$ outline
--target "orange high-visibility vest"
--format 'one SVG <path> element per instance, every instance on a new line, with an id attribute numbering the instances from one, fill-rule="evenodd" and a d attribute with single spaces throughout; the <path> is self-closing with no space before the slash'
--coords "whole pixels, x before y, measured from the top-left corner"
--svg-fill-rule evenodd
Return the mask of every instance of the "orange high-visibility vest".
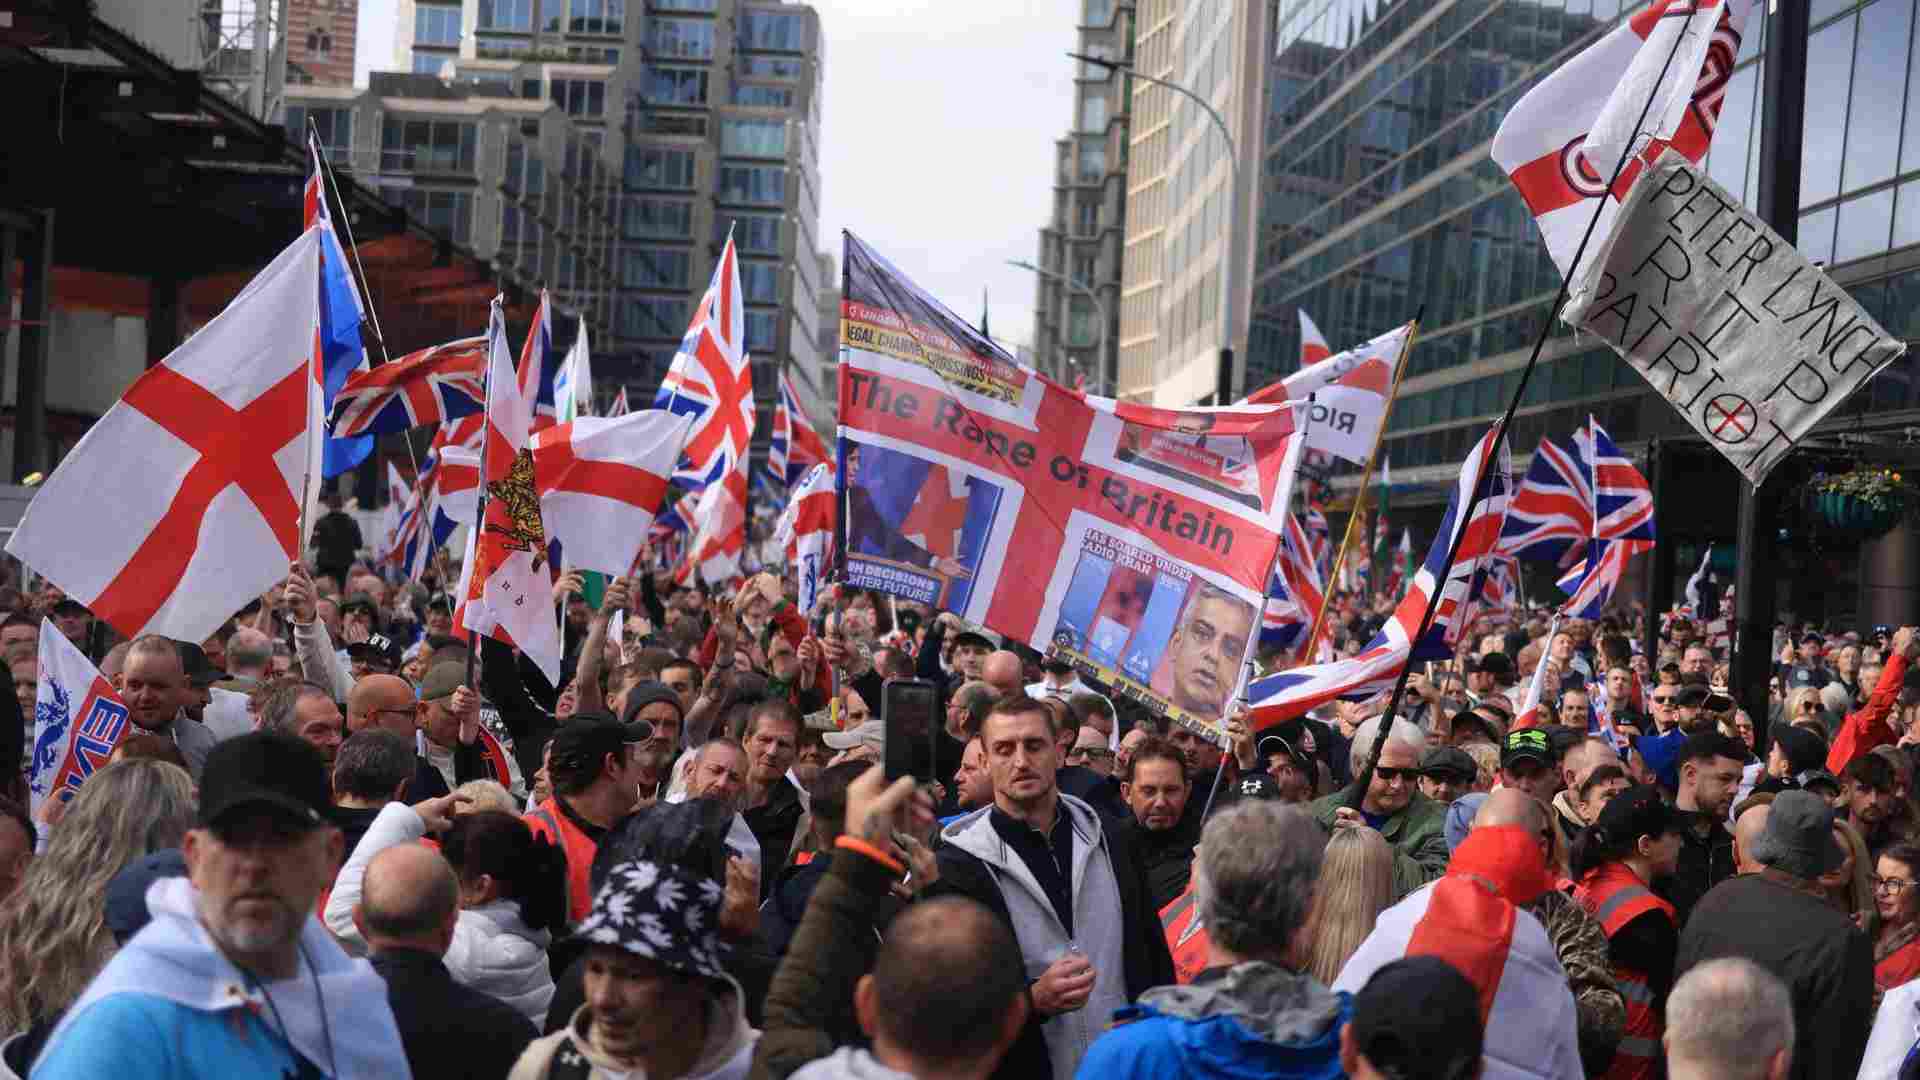
<path id="1" fill-rule="evenodd" d="M 575 923 L 585 918 L 591 907 L 590 869 L 597 850 L 596 842 L 565 817 L 557 805 L 558 796 L 552 796 L 523 818 L 536 836 L 544 836 L 551 842 L 562 847 L 565 853 L 568 867 L 568 899 L 569 921 Z"/>
<path id="2" fill-rule="evenodd" d="M 1610 1068 L 1602 1075 L 1608 1080 L 1652 1080 L 1660 1073 L 1664 1020 L 1655 1008 L 1653 994 L 1647 974 L 1616 963 L 1612 966 L 1616 984 L 1625 1002 L 1627 1022 Z M 1672 921 L 1675 909 L 1648 889 L 1638 875 L 1623 864 L 1617 862 L 1601 865 L 1582 878 L 1573 894 L 1600 925 L 1610 940 L 1630 922 L 1649 911 L 1660 910 Z"/>

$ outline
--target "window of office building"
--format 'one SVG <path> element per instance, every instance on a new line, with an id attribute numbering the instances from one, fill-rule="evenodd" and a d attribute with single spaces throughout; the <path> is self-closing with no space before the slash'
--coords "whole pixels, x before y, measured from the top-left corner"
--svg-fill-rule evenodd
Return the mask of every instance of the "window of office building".
<path id="1" fill-rule="evenodd" d="M 624 337 L 678 339 L 685 334 L 690 318 L 686 302 L 681 299 L 657 297 L 638 297 L 621 301 L 620 309 L 620 333 Z"/>
<path id="2" fill-rule="evenodd" d="M 473 208 L 473 195 L 467 192 L 428 191 L 415 188 L 406 190 L 403 199 L 404 208 L 431 228 L 446 231 L 457 245 L 470 242 Z"/>
<path id="3" fill-rule="evenodd" d="M 709 72 L 706 68 L 665 68 L 650 65 L 643 74 L 642 94 L 649 105 L 703 105 L 708 102 Z"/>
<path id="4" fill-rule="evenodd" d="M 600 117 L 605 115 L 605 83 L 600 80 L 574 79 L 555 79 L 550 84 L 549 97 L 571 116 Z"/>
<path id="5" fill-rule="evenodd" d="M 417 74 L 426 74 L 438 76 L 446 65 L 457 58 L 457 54 L 449 52 L 435 52 L 418 49 L 412 53 L 412 71 Z"/>
<path id="6" fill-rule="evenodd" d="M 383 171 L 423 171 L 470 174 L 474 171 L 476 132 L 475 124 L 455 121 L 409 119 L 388 115 L 383 118 L 381 167 Z"/>
<path id="7" fill-rule="evenodd" d="M 730 226 L 737 250 L 743 253 L 781 254 L 781 217 L 750 215 L 715 220 L 714 241 L 718 245 L 724 243 Z"/>
<path id="8" fill-rule="evenodd" d="M 743 292 L 748 302 L 777 303 L 779 299 L 780 264 L 774 263 L 741 261 L 739 265 Z"/>
<path id="9" fill-rule="evenodd" d="M 786 170 L 780 167 L 758 166 L 733 166 L 723 165 L 720 169 L 717 197 L 722 201 L 767 204 L 784 204 L 786 189 Z"/>
<path id="10" fill-rule="evenodd" d="M 712 59 L 714 52 L 714 22 L 702 19 L 672 18 L 658 18 L 647 21 L 647 49 L 652 56 L 660 58 Z"/>
<path id="11" fill-rule="evenodd" d="M 458 46 L 460 39 L 461 8 L 457 5 L 448 6 L 422 3 L 415 7 L 415 27 L 414 40 L 416 45 Z"/>
<path id="12" fill-rule="evenodd" d="M 623 235 L 630 239 L 661 238 L 690 238 L 692 234 L 693 204 L 688 200 L 638 196 L 628 196 L 623 201 Z"/>
<path id="13" fill-rule="evenodd" d="M 1083 25 L 1093 27 L 1107 26 L 1111 23 L 1114 13 L 1114 0 L 1087 0 L 1083 21 Z"/>
<path id="14" fill-rule="evenodd" d="M 566 49 L 569 60 L 585 63 L 605 64 L 617 66 L 620 61 L 620 49 L 609 46 L 569 44 Z"/>
<path id="15" fill-rule="evenodd" d="M 744 10 L 738 16 L 739 28 L 738 43 L 741 48 L 757 50 L 799 51 L 804 48 L 804 24 L 799 13 Z"/>
<path id="16" fill-rule="evenodd" d="M 648 0 L 648 6 L 654 10 L 665 11 L 683 11 L 710 12 L 716 9 L 716 0 Z"/>
<path id="17" fill-rule="evenodd" d="M 744 84 L 736 84 L 732 89 L 731 103 L 735 105 L 758 107 L 792 107 L 795 92 L 789 88 Z"/>
<path id="18" fill-rule="evenodd" d="M 750 311 L 745 312 L 745 326 L 746 348 L 758 352 L 766 352 L 775 348 L 777 341 L 777 314 L 769 312 Z"/>
<path id="19" fill-rule="evenodd" d="M 1081 183 L 1096 183 L 1104 177 L 1106 169 L 1106 157 L 1105 146 L 1100 144 L 1082 144 L 1079 149 L 1078 158 L 1078 177 Z"/>
<path id="20" fill-rule="evenodd" d="M 625 0 L 568 0 L 569 8 L 568 33 L 578 33 L 617 35 L 623 33 Z M 551 4 L 557 0 L 547 0 Z"/>
<path id="21" fill-rule="evenodd" d="M 625 168 L 624 173 L 626 186 L 638 188 L 657 188 L 675 190 L 690 190 L 695 187 L 696 177 L 695 155 L 693 151 L 651 147 L 629 146 L 626 150 Z"/>
<path id="22" fill-rule="evenodd" d="M 787 126 L 785 120 L 728 119 L 721 122 L 721 150 L 723 154 L 753 157 L 785 157 Z"/>
<path id="23" fill-rule="evenodd" d="M 690 271 L 690 252 L 684 249 L 662 248 L 628 248 L 622 250 L 622 286 L 630 288 L 682 289 L 688 287 Z"/>
<path id="24" fill-rule="evenodd" d="M 290 140 L 303 145 L 308 137 L 308 121 L 311 120 L 322 151 L 330 161 L 343 165 L 350 164 L 352 140 L 352 110 L 347 108 L 329 108 L 288 105 L 285 110 L 285 129 Z"/>
<path id="25" fill-rule="evenodd" d="M 742 78 L 766 78 L 790 81 L 799 81 L 803 72 L 802 61 L 766 56 L 745 56 L 736 58 L 735 62 Z"/>
<path id="26" fill-rule="evenodd" d="M 476 25 L 480 29 L 496 30 L 529 31 L 533 30 L 533 0 L 478 0 Z"/>
<path id="27" fill-rule="evenodd" d="M 1104 132 L 1107 122 L 1107 103 L 1103 89 L 1091 92 L 1082 102 L 1079 130 L 1086 132 Z"/>

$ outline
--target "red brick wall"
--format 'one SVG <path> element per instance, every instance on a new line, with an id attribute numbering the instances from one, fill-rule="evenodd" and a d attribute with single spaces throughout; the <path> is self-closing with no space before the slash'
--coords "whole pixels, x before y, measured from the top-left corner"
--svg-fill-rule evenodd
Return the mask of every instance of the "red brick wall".
<path id="1" fill-rule="evenodd" d="M 298 78 L 294 69 L 305 72 L 312 82 L 318 84 L 351 85 L 354 77 L 354 49 L 359 0 L 288 0 L 288 36 L 289 83 Z M 328 47 L 323 51 L 310 47 L 323 43 Z"/>

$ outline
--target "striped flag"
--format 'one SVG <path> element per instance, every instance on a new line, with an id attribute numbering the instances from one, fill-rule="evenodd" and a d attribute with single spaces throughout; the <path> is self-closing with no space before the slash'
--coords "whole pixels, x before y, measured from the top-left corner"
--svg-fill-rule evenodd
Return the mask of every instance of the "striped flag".
<path id="1" fill-rule="evenodd" d="M 351 376 L 335 399 L 331 421 L 336 437 L 394 433 L 477 414 L 483 409 L 486 338 L 480 335 L 433 346 Z"/>
<path id="2" fill-rule="evenodd" d="M 1544 640 L 1548 646 L 1541 649 L 1540 658 L 1531 677 L 1526 694 L 1511 726 L 1511 730 L 1541 726 L 1541 700 L 1543 693 L 1546 673 L 1549 667 L 1551 644 L 1561 622 L 1561 615 L 1556 613 L 1553 617 Z"/>
<path id="3" fill-rule="evenodd" d="M 1584 443 L 1588 467 L 1587 480 L 1593 495 L 1592 524 L 1584 558 L 1559 580 L 1559 586 L 1570 595 L 1561 610 L 1577 617 L 1596 618 L 1602 613 L 1631 558 L 1654 547 L 1654 517 L 1650 485 L 1612 441 L 1609 434 L 1591 416 Z"/>
<path id="4" fill-rule="evenodd" d="M 1248 691 L 1255 730 L 1295 717 L 1335 699 L 1364 701 L 1390 689 L 1401 670 L 1410 660 L 1445 657 L 1445 637 L 1463 605 L 1470 601 L 1482 565 L 1493 553 L 1504 520 L 1509 496 L 1509 467 L 1504 447 L 1495 455 L 1496 426 L 1480 439 L 1466 459 L 1431 548 L 1411 587 L 1379 634 L 1354 657 L 1273 674 L 1251 684 Z M 1417 643 L 1413 640 L 1430 602 L 1436 607 L 1426 640 Z M 1457 537 L 1460 546 L 1443 582 L 1438 576 Z"/>
<path id="5" fill-rule="evenodd" d="M 773 414 L 768 456 L 768 471 L 773 477 L 789 487 L 797 483 L 814 465 L 827 464 L 831 470 L 834 457 L 800 406 L 791 371 L 783 369 L 779 378 L 779 397 Z"/>
<path id="6" fill-rule="evenodd" d="M 319 227 L 321 234 L 320 326 L 316 376 L 320 381 L 316 416 L 326 417 L 343 386 L 354 373 L 367 371 L 368 361 L 361 332 L 367 313 L 330 214 L 326 180 L 317 138 L 310 133 L 308 139 L 311 168 L 303 193 L 303 230 Z M 362 463 L 373 449 L 374 439 L 346 438 L 331 432 L 317 450 L 319 468 L 311 469 L 308 497 L 304 500 L 309 526 L 314 519 L 320 478 L 332 478 Z"/>
<path id="7" fill-rule="evenodd" d="M 1282 545 L 1266 603 L 1261 636 L 1262 648 L 1290 650 L 1301 644 L 1301 637 L 1313 624 L 1325 602 L 1324 588 L 1320 574 L 1313 560 L 1311 541 L 1297 517 L 1289 512 L 1286 516 L 1281 539 Z"/>
<path id="8" fill-rule="evenodd" d="M 797 588 L 796 599 L 797 609 L 803 616 L 810 616 L 823 588 L 836 516 L 836 494 L 833 472 L 824 462 L 813 467 L 794 488 L 773 533 L 774 541 L 784 554 L 789 573 Z"/>
<path id="9" fill-rule="evenodd" d="M 1304 369 L 1330 357 L 1333 353 L 1330 344 L 1305 310 L 1301 308 L 1298 312 L 1302 338 L 1300 368 Z"/>
<path id="10" fill-rule="evenodd" d="M 1560 561 L 1576 544 L 1585 544 L 1593 530 L 1593 494 L 1582 446 L 1569 447 L 1543 437 L 1524 478 L 1513 498 L 1499 548 L 1501 553 L 1528 560 Z"/>
<path id="11" fill-rule="evenodd" d="M 693 417 L 693 427 L 674 479 L 691 489 L 702 489 L 732 472 L 736 461 L 747 456 L 755 422 L 751 369 L 745 345 L 745 316 L 736 249 L 730 233 L 709 285 L 654 400 L 654 406 Z"/>

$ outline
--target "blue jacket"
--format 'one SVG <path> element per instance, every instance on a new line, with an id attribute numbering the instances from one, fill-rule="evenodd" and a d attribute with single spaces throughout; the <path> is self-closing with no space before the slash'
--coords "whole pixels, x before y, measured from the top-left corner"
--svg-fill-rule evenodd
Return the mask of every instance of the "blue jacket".
<path id="1" fill-rule="evenodd" d="M 1351 998 L 1329 990 L 1305 974 L 1296 974 L 1268 964 L 1255 962 L 1203 971 L 1191 985 L 1159 987 L 1142 995 L 1138 1003 L 1115 1013 L 1116 1026 L 1095 1042 L 1082 1060 L 1077 1075 L 1084 1080 L 1169 1080 L 1173 1078 L 1315 1080 L 1337 1080 L 1344 1075 L 1340 1061 L 1340 1029 L 1351 1018 Z"/>

